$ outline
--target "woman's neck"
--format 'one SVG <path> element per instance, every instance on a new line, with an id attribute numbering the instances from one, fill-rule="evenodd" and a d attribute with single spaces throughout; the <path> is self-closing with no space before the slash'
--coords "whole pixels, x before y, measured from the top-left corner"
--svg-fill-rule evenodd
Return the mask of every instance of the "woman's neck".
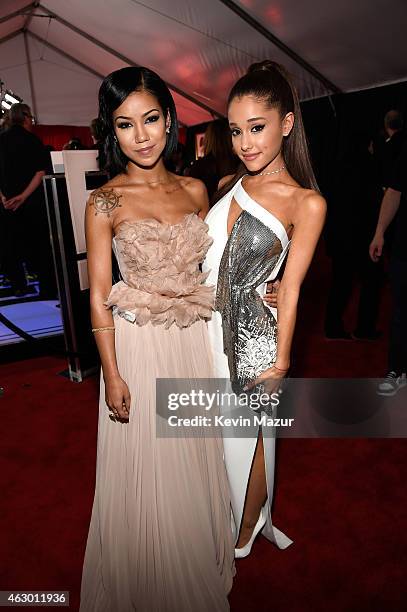
<path id="1" fill-rule="evenodd" d="M 133 182 L 139 184 L 156 184 L 169 182 L 170 174 L 165 167 L 161 157 L 157 162 L 157 163 L 150 167 L 142 167 L 130 162 L 127 164 L 127 175 L 131 180 Z"/>
<path id="2" fill-rule="evenodd" d="M 281 150 L 276 157 L 272 160 L 262 169 L 255 175 L 260 176 L 268 176 L 269 180 L 278 180 L 280 179 L 279 175 L 285 167 L 284 159 Z"/>

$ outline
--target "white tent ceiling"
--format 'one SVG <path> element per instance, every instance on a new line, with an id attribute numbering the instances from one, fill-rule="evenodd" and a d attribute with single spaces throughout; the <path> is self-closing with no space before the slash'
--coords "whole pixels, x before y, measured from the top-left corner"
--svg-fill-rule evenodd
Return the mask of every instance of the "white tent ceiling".
<path id="1" fill-rule="evenodd" d="M 148 0 L 45 0 L 41 3 L 24 0 L 0 0 L 0 79 L 12 90 L 30 104 L 42 124 L 86 125 L 97 113 L 97 92 L 102 78 L 110 72 L 126 65 L 144 65 L 158 72 L 172 88 L 181 122 L 187 125 L 203 122 L 225 112 L 225 100 L 230 87 L 252 62 L 267 58 L 282 62 L 293 74 L 302 99 L 316 98 L 333 92 L 350 91 L 407 79 L 407 0 L 343 0 L 336 2 L 321 0 Z"/>

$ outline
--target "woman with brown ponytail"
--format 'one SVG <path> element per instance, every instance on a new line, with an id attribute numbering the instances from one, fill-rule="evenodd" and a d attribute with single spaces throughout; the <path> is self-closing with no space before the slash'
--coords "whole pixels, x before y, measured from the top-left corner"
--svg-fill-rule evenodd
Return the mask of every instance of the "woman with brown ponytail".
<path id="1" fill-rule="evenodd" d="M 311 262 L 325 220 L 326 204 L 317 187 L 310 161 L 297 93 L 285 69 L 272 61 L 265 61 L 251 66 L 246 74 L 232 88 L 228 101 L 228 117 L 233 147 L 243 165 L 236 175 L 221 180 L 217 201 L 205 219 L 214 242 L 208 253 L 204 268 L 210 272 L 207 282 L 217 285 L 216 312 L 208 323 L 217 377 L 230 379 L 233 390 L 238 394 L 255 387 L 270 394 L 276 389 L 289 370 L 291 345 L 295 326 L 300 287 Z M 286 548 L 292 541 L 272 525 L 270 510 L 273 496 L 275 439 L 257 426 L 253 437 L 241 430 L 224 432 L 224 453 L 232 495 L 232 505 L 235 527 L 235 557 L 243 557 L 249 554 L 256 535 L 261 532 L 281 548 Z M 285 267 L 277 297 L 278 319 L 276 309 L 270 307 L 265 292 L 267 282 L 275 279 L 283 263 Z M 276 414 L 268 407 L 264 409 L 267 414 Z"/>

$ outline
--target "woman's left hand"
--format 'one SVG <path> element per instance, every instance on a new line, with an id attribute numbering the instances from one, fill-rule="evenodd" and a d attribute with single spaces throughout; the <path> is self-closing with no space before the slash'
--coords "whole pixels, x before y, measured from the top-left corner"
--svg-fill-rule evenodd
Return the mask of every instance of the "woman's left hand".
<path id="1" fill-rule="evenodd" d="M 244 387 L 244 390 L 247 391 L 253 388 L 257 385 L 261 384 L 264 390 L 263 392 L 270 395 L 277 392 L 280 386 L 282 379 L 287 375 L 288 369 L 284 371 L 273 366 L 263 372 L 255 379 L 249 383 Z"/>
<path id="2" fill-rule="evenodd" d="M 273 308 L 277 308 L 277 296 L 280 284 L 280 280 L 275 280 L 275 281 L 267 283 L 266 292 L 263 297 L 263 301 L 269 306 Z"/>

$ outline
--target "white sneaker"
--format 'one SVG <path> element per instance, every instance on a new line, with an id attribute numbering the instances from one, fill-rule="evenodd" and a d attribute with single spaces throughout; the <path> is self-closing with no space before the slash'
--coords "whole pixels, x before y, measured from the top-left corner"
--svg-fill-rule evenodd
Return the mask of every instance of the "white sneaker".
<path id="1" fill-rule="evenodd" d="M 395 371 L 389 371 L 386 375 L 383 380 L 378 386 L 377 390 L 377 394 L 383 396 L 393 396 L 403 387 L 407 385 L 407 380 L 406 373 L 402 373 L 399 377 Z"/>

